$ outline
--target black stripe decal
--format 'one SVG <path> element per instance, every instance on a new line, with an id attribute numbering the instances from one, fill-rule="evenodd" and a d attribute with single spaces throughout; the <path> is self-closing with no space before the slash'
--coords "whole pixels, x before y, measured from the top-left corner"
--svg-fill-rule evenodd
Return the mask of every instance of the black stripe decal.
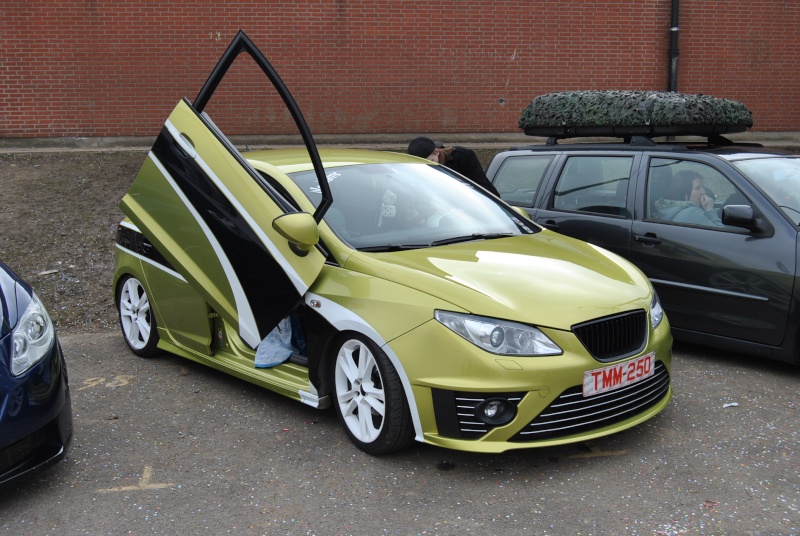
<path id="1" fill-rule="evenodd" d="M 259 333 L 263 336 L 276 325 L 297 303 L 298 297 L 290 280 L 278 263 L 269 253 L 245 220 L 195 161 L 183 152 L 164 126 L 154 145 L 152 151 L 207 225 L 222 248 L 243 288 L 253 313 Z"/>

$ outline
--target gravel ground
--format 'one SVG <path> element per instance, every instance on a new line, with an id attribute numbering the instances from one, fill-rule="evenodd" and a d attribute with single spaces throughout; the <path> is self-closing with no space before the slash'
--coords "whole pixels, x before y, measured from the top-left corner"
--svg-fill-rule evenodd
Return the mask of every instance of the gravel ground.
<path id="1" fill-rule="evenodd" d="M 146 151 L 108 152 L 44 152 L 0 154 L 0 206 L 0 259 L 30 283 L 48 308 L 58 329 L 83 332 L 106 328 L 115 321 L 113 298 L 110 290 L 113 270 L 113 246 L 117 223 L 123 216 L 118 204 L 145 158 Z"/>

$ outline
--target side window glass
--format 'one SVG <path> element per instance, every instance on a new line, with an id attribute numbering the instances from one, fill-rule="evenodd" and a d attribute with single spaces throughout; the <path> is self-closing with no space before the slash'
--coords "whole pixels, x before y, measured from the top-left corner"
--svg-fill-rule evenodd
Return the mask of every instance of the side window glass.
<path id="1" fill-rule="evenodd" d="M 722 228 L 721 215 L 722 207 L 729 205 L 750 205 L 750 202 L 732 182 L 715 168 L 700 162 L 676 159 L 652 158 L 649 164 L 647 195 L 647 219 L 682 224 Z"/>
<path id="2" fill-rule="evenodd" d="M 734 163 L 734 166 L 756 185 L 761 188 L 768 197 L 793 221 L 797 223 L 800 216 L 800 159 L 793 155 L 785 157 L 764 159 L 745 160 Z"/>
<path id="3" fill-rule="evenodd" d="M 505 159 L 497 173 L 493 184 L 499 192 L 502 199 L 510 204 L 529 207 L 533 205 L 534 198 L 549 165 L 553 159 L 553 155 L 523 155 L 519 156 L 512 156 Z"/>
<path id="4" fill-rule="evenodd" d="M 629 156 L 602 156 L 579 156 L 569 157 L 559 177 L 553 200 L 553 208 L 562 210 L 579 211 L 621 216 L 625 216 L 633 157 Z"/>

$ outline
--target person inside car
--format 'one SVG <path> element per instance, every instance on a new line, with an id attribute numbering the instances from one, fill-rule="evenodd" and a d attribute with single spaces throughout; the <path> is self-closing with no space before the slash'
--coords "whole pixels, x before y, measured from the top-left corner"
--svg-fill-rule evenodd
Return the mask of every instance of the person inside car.
<path id="1" fill-rule="evenodd" d="M 488 179 L 475 152 L 468 148 L 457 146 L 445 148 L 441 142 L 435 142 L 426 137 L 417 137 L 412 140 L 408 147 L 408 154 L 433 161 L 445 166 L 459 173 L 496 196 L 500 197 L 499 192 Z"/>
<path id="2" fill-rule="evenodd" d="M 673 179 L 669 197 L 660 199 L 655 202 L 655 206 L 661 219 L 675 222 L 717 227 L 724 227 L 714 206 L 714 198 L 709 195 L 703 184 L 702 176 L 693 171 L 685 170 L 676 173 Z"/>

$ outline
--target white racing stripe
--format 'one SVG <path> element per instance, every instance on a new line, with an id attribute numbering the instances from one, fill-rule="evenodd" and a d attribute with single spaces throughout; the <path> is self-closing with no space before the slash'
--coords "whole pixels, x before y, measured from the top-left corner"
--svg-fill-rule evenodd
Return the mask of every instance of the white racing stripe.
<path id="1" fill-rule="evenodd" d="M 182 275 L 162 264 L 157 263 L 151 259 L 118 244 L 115 244 L 116 248 L 138 259 L 142 262 L 144 262 L 176 278 L 185 283 L 187 282 Z"/>

